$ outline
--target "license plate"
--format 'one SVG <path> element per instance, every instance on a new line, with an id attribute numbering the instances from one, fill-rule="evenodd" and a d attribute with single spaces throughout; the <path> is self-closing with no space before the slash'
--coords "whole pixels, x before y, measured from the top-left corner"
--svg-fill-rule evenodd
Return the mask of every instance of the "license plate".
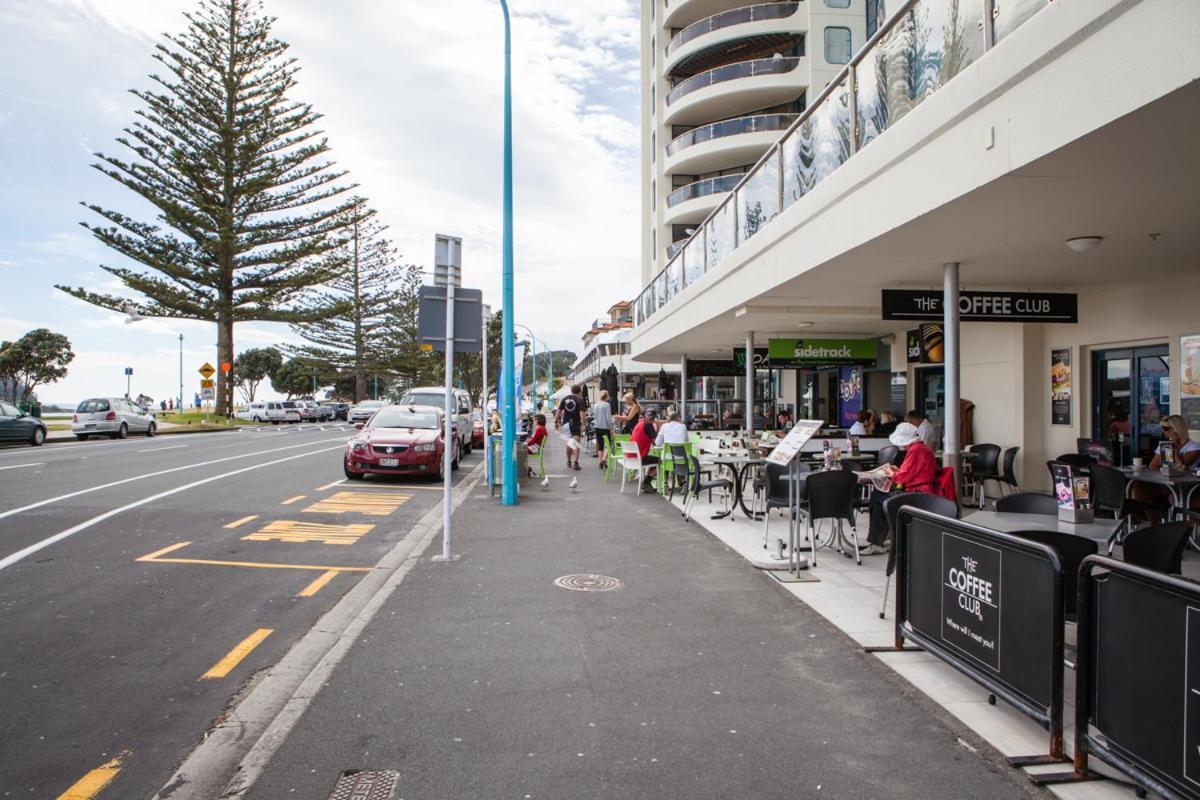
<path id="1" fill-rule="evenodd" d="M 87 423 L 84 425 L 85 429 L 96 428 L 95 423 Z"/>
<path id="2" fill-rule="evenodd" d="M 399 459 L 395 458 L 381 458 L 379 461 L 381 467 L 395 467 L 399 465 Z"/>

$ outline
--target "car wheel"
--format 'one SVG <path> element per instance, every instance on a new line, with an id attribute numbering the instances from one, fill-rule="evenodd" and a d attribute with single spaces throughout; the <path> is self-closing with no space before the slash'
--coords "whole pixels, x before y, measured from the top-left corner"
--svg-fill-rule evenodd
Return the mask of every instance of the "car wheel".
<path id="1" fill-rule="evenodd" d="M 437 467 L 434 476 L 438 482 L 444 481 L 445 477 L 444 457 L 440 456 L 437 460 Z"/>
<path id="2" fill-rule="evenodd" d="M 126 439 L 128 435 L 128 428 L 127 424 L 123 422 L 120 426 L 116 434 L 115 433 L 115 438 L 120 439 Z"/>
<path id="3" fill-rule="evenodd" d="M 76 434 L 76 438 L 80 441 L 87 441 L 90 435 L 86 434 Z"/>
<path id="4" fill-rule="evenodd" d="M 46 436 L 46 431 L 40 426 L 36 426 L 32 434 L 30 440 L 30 444 L 33 446 L 40 446 L 44 443 Z"/>
<path id="5" fill-rule="evenodd" d="M 345 477 L 350 480 L 362 480 L 365 476 L 361 473 L 356 473 L 351 470 L 348 463 L 344 460 L 343 464 Z"/>
<path id="6" fill-rule="evenodd" d="M 156 423 L 151 423 L 148 428 L 146 433 L 147 437 L 154 437 L 156 434 Z"/>
<path id="7" fill-rule="evenodd" d="M 253 422 L 257 423 L 261 423 L 263 420 L 257 415 L 255 415 L 252 419 Z"/>
<path id="8" fill-rule="evenodd" d="M 280 421 L 276 420 L 272 420 L 271 423 L 273 425 L 278 425 Z"/>
<path id="9" fill-rule="evenodd" d="M 473 451 L 473 442 L 471 439 L 467 439 L 464 443 L 464 455 L 470 455 Z"/>

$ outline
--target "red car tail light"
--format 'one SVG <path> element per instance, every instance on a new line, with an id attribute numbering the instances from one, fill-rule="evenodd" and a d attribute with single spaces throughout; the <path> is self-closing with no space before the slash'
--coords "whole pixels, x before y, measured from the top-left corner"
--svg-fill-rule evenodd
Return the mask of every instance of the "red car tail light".
<path id="1" fill-rule="evenodd" d="M 116 415 L 114 411 L 109 411 L 105 417 L 106 421 L 113 421 L 117 419 Z"/>

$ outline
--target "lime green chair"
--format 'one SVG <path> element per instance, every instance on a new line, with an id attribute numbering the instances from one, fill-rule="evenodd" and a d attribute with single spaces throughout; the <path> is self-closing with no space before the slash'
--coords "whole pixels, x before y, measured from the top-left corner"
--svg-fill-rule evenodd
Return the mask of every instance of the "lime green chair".
<path id="1" fill-rule="evenodd" d="M 546 446 L 549 442 L 549 436 L 546 441 L 542 442 L 541 446 L 536 454 L 532 453 L 528 456 L 528 461 L 536 462 L 538 470 L 537 477 L 546 478 L 546 473 L 544 463 L 544 457 L 546 450 Z"/>
<path id="2" fill-rule="evenodd" d="M 631 434 L 625 434 L 613 433 L 612 438 L 612 442 L 607 460 L 607 467 L 604 480 L 608 482 L 615 472 L 618 463 L 621 457 L 621 443 L 631 441 Z"/>

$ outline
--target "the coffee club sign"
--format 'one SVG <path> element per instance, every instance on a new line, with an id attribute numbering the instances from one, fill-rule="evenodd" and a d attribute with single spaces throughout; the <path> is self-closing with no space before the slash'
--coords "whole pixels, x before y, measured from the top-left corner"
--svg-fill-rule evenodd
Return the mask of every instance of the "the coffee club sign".
<path id="1" fill-rule="evenodd" d="M 961 321 L 990 322 L 1078 323 L 1078 303 L 1076 294 L 1065 293 L 964 291 L 960 293 L 959 304 Z M 884 289 L 882 293 L 882 319 L 887 320 L 940 321 L 944 318 L 942 292 L 935 290 L 900 290 Z"/>

